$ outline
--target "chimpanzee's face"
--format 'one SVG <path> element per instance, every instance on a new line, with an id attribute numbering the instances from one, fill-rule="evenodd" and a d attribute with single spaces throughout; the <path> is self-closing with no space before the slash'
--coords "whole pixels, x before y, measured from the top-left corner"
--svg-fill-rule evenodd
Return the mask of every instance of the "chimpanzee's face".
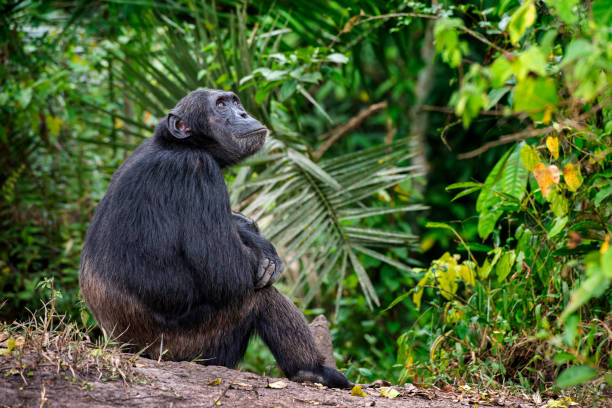
<path id="1" fill-rule="evenodd" d="M 255 153 L 263 146 L 268 130 L 260 122 L 249 115 L 244 109 L 238 97 L 232 92 L 217 90 L 199 90 L 190 93 L 180 101 L 168 116 L 168 129 L 173 136 L 178 139 L 187 139 L 197 145 L 207 148 L 223 166 L 233 164 Z"/>

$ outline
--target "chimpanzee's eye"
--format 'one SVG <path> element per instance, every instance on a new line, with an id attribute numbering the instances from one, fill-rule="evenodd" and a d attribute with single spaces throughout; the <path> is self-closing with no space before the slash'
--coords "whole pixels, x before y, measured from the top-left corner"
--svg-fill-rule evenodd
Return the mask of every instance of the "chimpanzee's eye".
<path id="1" fill-rule="evenodd" d="M 226 104 L 222 99 L 218 99 L 216 103 L 217 107 L 222 108 L 226 106 Z"/>

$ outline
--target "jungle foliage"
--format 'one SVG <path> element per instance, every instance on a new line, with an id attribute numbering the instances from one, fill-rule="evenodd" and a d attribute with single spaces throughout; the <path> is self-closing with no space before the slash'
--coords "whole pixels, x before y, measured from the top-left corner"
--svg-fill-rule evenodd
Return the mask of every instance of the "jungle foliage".
<path id="1" fill-rule="evenodd" d="M 265 234 L 278 247 L 288 267 L 279 287 L 301 305 L 307 315 L 326 313 L 331 319 L 337 359 L 352 381 L 386 380 L 433 384 L 468 382 L 490 387 L 515 384 L 531 391 L 554 391 L 581 384 L 596 397 L 609 393 L 612 382 L 612 251 L 608 249 L 612 227 L 612 2 L 605 0 L 431 2 L 359 0 L 351 1 L 267 2 L 166 0 L 162 2 L 145 1 L 47 2 L 12 0 L 1 5 L 0 128 L 0 280 L 3 320 L 22 319 L 48 297 L 49 279 L 53 279 L 58 310 L 68 313 L 84 327 L 95 323 L 79 300 L 77 276 L 80 249 L 90 218 L 114 171 L 138 143 L 151 134 L 156 121 L 188 91 L 201 87 L 230 89 L 238 93 L 248 110 L 266 123 L 273 132 L 263 151 L 226 175 L 234 207 L 257 219 Z M 259 372 L 273 370 L 274 361 L 260 343 L 253 343 L 243 366 Z"/>

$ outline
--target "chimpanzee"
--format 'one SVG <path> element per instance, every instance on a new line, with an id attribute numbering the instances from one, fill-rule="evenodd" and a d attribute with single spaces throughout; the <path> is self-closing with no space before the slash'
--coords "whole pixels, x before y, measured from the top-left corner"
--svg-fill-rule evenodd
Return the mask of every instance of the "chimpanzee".
<path id="1" fill-rule="evenodd" d="M 331 387 L 348 387 L 352 385 L 338 370 L 322 365 L 323 358 L 316 348 L 312 335 L 303 316 L 292 302 L 271 285 L 283 270 L 283 264 L 272 244 L 261 235 L 254 221 L 238 213 L 232 212 L 222 170 L 257 152 L 263 146 L 268 130 L 247 113 L 235 93 L 216 90 L 197 90 L 184 97 L 158 124 L 152 137 L 141 144 L 113 175 L 108 190 L 98 206 L 87 233 L 82 252 L 79 275 L 83 297 L 99 324 L 108 334 L 145 352 L 150 357 L 177 360 L 200 359 L 206 364 L 234 367 L 244 355 L 251 335 L 257 333 L 269 347 L 283 372 L 292 380 L 318 382 Z"/>

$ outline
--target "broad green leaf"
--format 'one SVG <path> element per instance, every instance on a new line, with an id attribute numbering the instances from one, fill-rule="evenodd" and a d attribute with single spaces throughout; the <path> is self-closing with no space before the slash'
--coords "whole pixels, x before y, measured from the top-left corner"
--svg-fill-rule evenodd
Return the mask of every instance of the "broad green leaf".
<path id="1" fill-rule="evenodd" d="M 492 89 L 487 96 L 489 101 L 488 105 L 486 106 L 486 110 L 490 110 L 491 109 L 510 91 L 510 87 L 502 87 L 500 88 Z"/>
<path id="2" fill-rule="evenodd" d="M 537 165 L 540 161 L 540 158 L 538 154 L 536 149 L 526 143 L 520 150 L 520 158 L 522 163 L 529 171 L 533 171 Z"/>
<path id="3" fill-rule="evenodd" d="M 566 308 L 561 315 L 561 320 L 565 320 L 568 316 L 574 312 L 593 297 L 602 294 L 610 286 L 611 279 L 604 274 L 601 269 L 601 266 L 590 265 L 588 269 L 591 273 L 590 277 L 583 281 L 579 288 L 571 295 L 570 300 Z"/>
<path id="4" fill-rule="evenodd" d="M 483 239 L 486 239 L 493 231 L 498 220 L 504 212 L 500 210 L 493 211 L 491 210 L 480 212 L 478 220 L 478 228 L 477 226 L 479 236 Z"/>
<path id="5" fill-rule="evenodd" d="M 514 199 L 520 202 L 525 195 L 528 176 L 528 170 L 521 164 L 520 153 L 523 144 L 518 144 L 513 148 L 508 150 L 495 166 L 487 178 L 477 200 L 476 209 L 479 213 L 478 230 L 479 236 L 484 239 L 492 232 L 498 219 L 504 212 L 495 208 L 501 204 L 504 199 Z"/>
<path id="6" fill-rule="evenodd" d="M 589 42 L 583 39 L 579 38 L 571 41 L 567 47 L 565 51 L 563 59 L 560 64 L 560 67 L 563 67 L 568 64 L 574 61 L 587 56 L 591 55 L 593 52 L 593 45 Z"/>
<path id="7" fill-rule="evenodd" d="M 459 41 L 459 34 L 457 28 L 458 27 L 463 25 L 463 21 L 458 18 L 443 18 L 438 20 L 437 21 L 434 30 L 434 41 L 436 48 L 436 52 L 441 55 L 443 61 L 444 61 L 452 67 L 458 67 L 460 64 L 462 59 L 462 55 L 468 53 L 468 46 L 466 41 Z"/>
<path id="8" fill-rule="evenodd" d="M 511 271 L 516 259 L 516 253 L 512 250 L 513 251 L 508 251 L 504 253 L 498 262 L 496 269 L 497 279 L 500 283 L 504 281 Z"/>
<path id="9" fill-rule="evenodd" d="M 512 65 L 513 70 L 516 75 L 517 80 L 521 81 L 531 72 L 538 74 L 540 76 L 546 76 L 546 57 L 537 46 L 533 45 L 527 50 L 522 53 L 516 58 L 513 60 Z"/>
<path id="10" fill-rule="evenodd" d="M 552 78 L 535 78 L 527 77 L 517 83 L 514 94 L 513 105 L 513 110 L 516 112 L 525 111 L 534 121 L 541 121 L 550 120 L 550 112 L 555 111 L 558 103 L 558 97 L 555 82 Z"/>
<path id="11" fill-rule="evenodd" d="M 486 259 L 482 267 L 478 268 L 478 276 L 482 279 L 486 279 L 489 275 L 493 268 L 496 264 L 501 256 L 503 252 L 502 248 L 499 247 L 490 252 L 494 254 L 493 260 L 489 261 L 489 258 Z"/>
<path id="12" fill-rule="evenodd" d="M 550 207 L 552 212 L 558 217 L 563 217 L 567 212 L 569 208 L 569 203 L 567 199 L 562 192 L 557 189 L 551 192 L 547 198 L 550 202 Z"/>
<path id="13" fill-rule="evenodd" d="M 563 371 L 559 376 L 556 381 L 557 386 L 564 388 L 583 384 L 593 379 L 597 376 L 597 371 L 591 367 L 587 366 L 572 366 Z"/>
<path id="14" fill-rule="evenodd" d="M 602 187 L 599 192 L 595 195 L 594 200 L 594 204 L 598 206 L 605 200 L 609 197 L 612 196 L 612 183 L 606 186 Z"/>
<path id="15" fill-rule="evenodd" d="M 532 0 L 527 0 L 514 12 L 508 25 L 508 30 L 512 44 L 517 44 L 520 39 L 528 28 L 535 23 L 537 15 L 536 8 Z"/>
<path id="16" fill-rule="evenodd" d="M 552 227 L 548 233 L 548 237 L 549 239 L 555 236 L 561 232 L 567 223 L 568 222 L 568 218 L 569 217 L 565 216 L 561 218 L 557 217 L 554 222 L 552 226 Z"/>
<path id="17" fill-rule="evenodd" d="M 603 252 L 601 256 L 601 263 L 602 273 L 606 278 L 612 279 L 612 250 L 609 249 L 609 241 L 610 235 L 608 234 L 605 242 L 608 243 L 608 247 L 602 246 L 601 251 Z"/>
<path id="18" fill-rule="evenodd" d="M 510 155 L 513 151 L 513 149 L 509 149 L 500 159 L 496 164 L 485 180 L 484 187 L 478 197 L 476 207 L 477 212 L 481 213 L 485 211 L 500 202 L 500 198 L 493 194 L 492 190 L 501 177 L 501 172 L 505 167 Z"/>
<path id="19" fill-rule="evenodd" d="M 578 12 L 573 9 L 579 4 L 579 0 L 547 0 L 546 3 L 553 7 L 561 20 L 568 24 L 575 24 L 578 20 Z"/>
<path id="20" fill-rule="evenodd" d="M 491 83 L 494 88 L 499 88 L 503 87 L 507 80 L 512 76 L 513 72 L 512 65 L 507 59 L 505 55 L 501 55 L 492 63 L 490 67 L 491 79 Z"/>
<path id="21" fill-rule="evenodd" d="M 297 88 L 297 81 L 294 79 L 289 79 L 281 86 L 279 100 L 282 101 L 286 100 L 288 98 L 294 94 Z"/>
<path id="22" fill-rule="evenodd" d="M 594 0 L 591 5 L 591 9 L 593 18 L 596 23 L 602 27 L 608 27 L 612 26 L 612 0 Z"/>

